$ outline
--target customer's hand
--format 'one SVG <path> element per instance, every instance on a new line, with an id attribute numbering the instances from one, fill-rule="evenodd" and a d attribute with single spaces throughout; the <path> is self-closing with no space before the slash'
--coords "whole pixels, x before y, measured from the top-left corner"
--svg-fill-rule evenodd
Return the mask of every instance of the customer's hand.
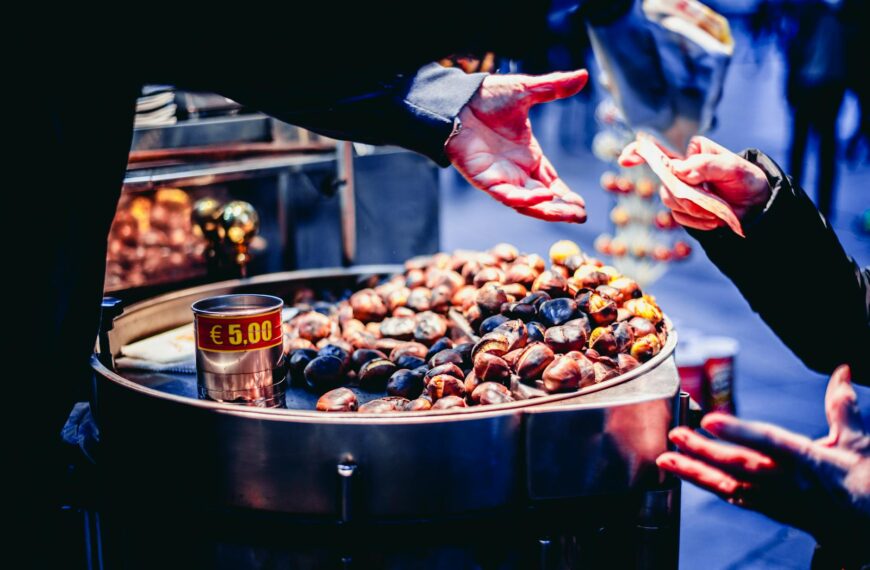
<path id="1" fill-rule="evenodd" d="M 704 137 L 693 137 L 690 142 L 684 159 L 670 153 L 672 170 L 681 181 L 694 186 L 702 186 L 728 203 L 742 221 L 748 212 L 757 207 L 762 207 L 770 200 L 771 192 L 767 178 L 760 168 L 718 144 Z M 675 220 L 684 226 L 702 230 L 712 230 L 724 224 L 721 220 L 685 201 L 679 201 L 664 184 L 660 190 L 661 199 L 666 206 L 671 209 Z M 636 143 L 632 142 L 624 149 L 617 162 L 624 167 L 636 166 L 644 162 L 636 151 Z"/>
<path id="2" fill-rule="evenodd" d="M 667 452 L 658 457 L 657 463 L 661 468 L 714 493 L 734 504 L 758 511 L 775 519 L 813 534 L 820 544 L 854 549 L 853 537 L 870 538 L 870 436 L 860 414 L 848 367 L 842 365 L 831 376 L 825 398 L 825 408 L 830 430 L 827 436 L 816 441 L 770 424 L 745 421 L 720 413 L 711 413 L 702 420 L 702 427 L 720 439 L 737 445 L 711 440 L 683 427 L 672 430 L 669 437 L 682 453 Z"/>
<path id="3" fill-rule="evenodd" d="M 582 198 L 568 189 L 542 151 L 532 132 L 528 112 L 533 105 L 571 96 L 580 91 L 589 79 L 585 69 L 572 72 L 561 72 L 538 76 L 516 75 L 490 75 L 483 82 L 479 90 L 459 114 L 462 130 L 446 144 L 446 154 L 458 171 L 464 175 L 472 185 L 486 192 L 500 202 L 526 215 L 546 220 L 582 223 L 586 220 L 585 204 Z"/>

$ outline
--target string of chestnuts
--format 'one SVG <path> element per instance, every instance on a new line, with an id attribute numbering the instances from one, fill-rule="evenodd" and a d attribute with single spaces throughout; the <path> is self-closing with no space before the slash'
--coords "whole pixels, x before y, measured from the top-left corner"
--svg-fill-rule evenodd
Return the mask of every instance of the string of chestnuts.
<path id="1" fill-rule="evenodd" d="M 550 268 L 539 254 L 523 254 L 510 244 L 500 244 L 485 252 L 459 251 L 409 259 L 404 272 L 333 304 L 318 303 L 317 310 L 304 310 L 283 325 L 290 382 L 321 394 L 316 406 L 320 411 L 355 411 L 373 413 L 434 410 L 503 403 L 575 390 L 619 376 L 655 356 L 665 343 L 668 334 L 662 312 L 650 295 L 644 295 L 636 282 L 582 252 L 574 242 L 559 241 L 549 249 Z M 356 393 L 347 386 L 386 396 L 359 405 Z"/>

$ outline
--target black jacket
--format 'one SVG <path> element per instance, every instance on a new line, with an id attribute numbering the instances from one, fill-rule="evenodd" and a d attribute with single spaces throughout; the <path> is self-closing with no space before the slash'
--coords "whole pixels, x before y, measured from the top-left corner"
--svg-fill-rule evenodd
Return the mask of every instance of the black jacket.
<path id="1" fill-rule="evenodd" d="M 810 368 L 819 372 L 830 373 L 840 364 L 848 363 L 852 368 L 853 381 L 870 385 L 870 267 L 861 268 L 847 255 L 833 230 L 808 197 L 774 161 L 758 150 L 746 150 L 742 156 L 760 167 L 768 177 L 773 196 L 762 213 L 745 223 L 746 238 L 740 238 L 727 229 L 690 232 L 701 244 L 710 259 L 737 287 L 752 307 L 786 345 Z"/>

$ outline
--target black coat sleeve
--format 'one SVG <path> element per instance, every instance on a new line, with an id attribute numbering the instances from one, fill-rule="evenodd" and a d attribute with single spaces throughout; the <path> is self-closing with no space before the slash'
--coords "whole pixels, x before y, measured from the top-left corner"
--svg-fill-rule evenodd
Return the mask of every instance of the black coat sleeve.
<path id="1" fill-rule="evenodd" d="M 761 167 L 767 174 L 774 196 L 764 212 L 746 225 L 746 239 L 741 238 L 726 229 L 707 231 L 690 230 L 691 235 L 699 241 L 710 259 L 737 287 L 752 307 L 788 347 L 810 368 L 828 374 L 839 364 L 850 363 L 854 382 L 870 385 L 870 267 L 862 269 L 847 255 L 834 232 L 803 190 L 796 185 L 773 160 L 756 150 L 748 150 L 741 155 Z"/>
<path id="2" fill-rule="evenodd" d="M 448 68 L 432 63 L 408 73 L 395 73 L 379 77 L 368 71 L 348 82 L 346 77 L 339 83 L 323 77 L 312 80 L 302 77 L 269 85 L 250 83 L 232 83 L 219 87 L 221 93 L 246 105 L 263 111 L 279 119 L 334 138 L 374 144 L 393 144 L 418 152 L 429 157 L 442 166 L 448 166 L 449 162 L 444 153 L 444 145 L 452 131 L 459 112 L 477 91 L 486 74 L 467 74 L 455 68 Z"/>

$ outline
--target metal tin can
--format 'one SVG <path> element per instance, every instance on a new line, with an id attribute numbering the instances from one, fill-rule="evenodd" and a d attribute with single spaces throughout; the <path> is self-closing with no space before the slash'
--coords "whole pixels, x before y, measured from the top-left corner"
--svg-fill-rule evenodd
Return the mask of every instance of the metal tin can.
<path id="1" fill-rule="evenodd" d="M 196 342 L 196 360 L 199 398 L 260 407 L 283 407 L 284 403 L 286 369 L 283 352 L 283 337 L 281 325 L 283 302 L 280 298 L 266 295 L 245 294 L 219 296 L 202 299 L 192 304 Z"/>

